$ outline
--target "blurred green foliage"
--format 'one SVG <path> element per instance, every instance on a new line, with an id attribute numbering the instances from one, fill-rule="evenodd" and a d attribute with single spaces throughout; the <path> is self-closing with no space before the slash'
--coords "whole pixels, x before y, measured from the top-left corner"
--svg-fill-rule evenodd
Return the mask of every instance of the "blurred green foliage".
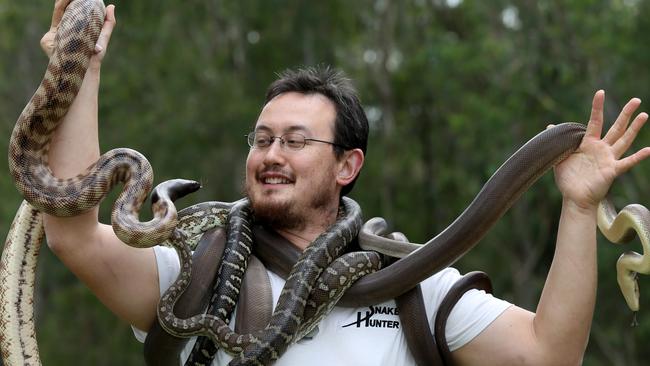
<path id="1" fill-rule="evenodd" d="M 550 123 L 587 120 L 593 91 L 607 89 L 606 117 L 611 122 L 625 102 L 634 95 L 646 100 L 650 95 L 650 71 L 646 61 L 650 55 L 650 0 L 512 0 L 370 0 L 348 1 L 255 0 L 116 1 L 118 23 L 103 68 L 100 104 L 101 150 L 124 146 L 135 148 L 148 156 L 160 181 L 178 176 L 200 180 L 205 188 L 184 203 L 212 200 L 232 201 L 240 197 L 247 148 L 243 136 L 253 124 L 260 109 L 266 87 L 284 68 L 323 63 L 343 68 L 358 86 L 372 126 L 367 162 L 352 197 L 361 202 L 366 217 L 383 216 L 413 241 L 423 242 L 442 230 L 465 208 L 489 176 L 515 149 Z M 142 365 L 141 345 L 133 339 L 129 327 L 116 319 L 45 249 L 40 265 L 37 308 L 39 341 L 44 364 Z M 548 173 L 523 197 L 480 244 L 456 265 L 463 271 L 480 269 L 489 273 L 499 296 L 534 311 L 552 256 L 561 198 Z M 37 43 L 50 24 L 52 1 L 0 1 L 0 134 L 0 150 L 4 151 L 15 120 L 37 86 L 47 62 Z M 611 245 L 602 240 L 599 253 L 599 291 L 595 319 L 585 360 L 586 365 L 643 365 L 650 355 L 643 345 L 650 340 L 649 302 L 643 294 L 650 281 L 641 277 L 642 305 L 639 328 L 629 329 L 630 316 L 615 281 L 615 260 L 626 249 Z M 617 181 L 612 192 L 619 208 L 632 201 L 648 205 L 649 168 L 647 162 Z M 6 233 L 20 200 L 2 162 L 0 178 L 0 231 Z M 635 147 L 650 145 L 650 132 L 644 131 Z M 109 203 L 102 206 L 102 216 L 108 221 Z"/>

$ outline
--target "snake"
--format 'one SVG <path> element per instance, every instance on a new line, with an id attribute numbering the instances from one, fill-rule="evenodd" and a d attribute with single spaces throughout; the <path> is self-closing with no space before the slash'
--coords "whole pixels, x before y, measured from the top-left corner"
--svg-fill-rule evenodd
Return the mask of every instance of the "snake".
<path id="1" fill-rule="evenodd" d="M 40 365 L 40 361 L 34 321 L 34 286 L 36 271 L 36 264 L 44 235 L 41 213 L 24 200 L 18 210 L 10 228 L 3 250 L 0 262 L 0 348 L 4 365 Z"/>
<path id="2" fill-rule="evenodd" d="M 161 298 L 158 309 L 158 317 L 161 324 L 167 331 L 176 336 L 209 335 L 220 347 L 237 356 L 230 365 L 267 364 L 277 359 L 294 339 L 297 333 L 301 331 L 302 317 L 306 307 L 307 299 L 323 271 L 333 262 L 342 263 L 350 268 L 346 260 L 352 260 L 341 256 L 347 246 L 355 237 L 361 225 L 360 207 L 351 199 L 343 198 L 337 221 L 307 247 L 291 270 L 270 321 L 264 330 L 255 334 L 238 335 L 233 332 L 221 318 L 206 314 L 197 315 L 187 319 L 178 319 L 173 312 L 174 304 L 188 283 L 179 278 Z M 181 259 L 181 268 L 191 268 L 191 258 L 188 248 L 176 247 Z M 324 314 L 324 310 L 332 307 L 317 307 L 315 313 Z M 312 329 L 306 329 L 303 333 L 308 333 Z M 321 319 L 317 319 L 313 324 L 317 324 Z M 329 293 L 326 296 L 336 296 Z M 348 287 L 341 283 L 341 287 Z"/>
<path id="3" fill-rule="evenodd" d="M 639 273 L 650 274 L 650 227 L 650 212 L 645 206 L 638 204 L 629 204 L 618 212 L 611 200 L 605 199 L 599 203 L 597 219 L 600 231 L 611 243 L 622 244 L 628 242 L 638 236 L 642 246 L 643 254 L 632 251 L 628 251 L 622 254 L 616 262 L 617 282 L 629 309 L 633 312 L 632 326 L 637 325 L 636 314 L 639 310 L 640 292 L 637 279 Z"/>
<path id="4" fill-rule="evenodd" d="M 226 324 L 230 323 L 231 315 L 239 299 L 239 292 L 251 257 L 253 241 L 249 217 L 251 213 L 248 201 L 243 201 L 231 210 L 228 228 L 228 238 L 226 247 L 218 270 L 212 298 L 207 313 L 218 317 Z M 205 363 L 205 361 L 196 359 L 200 355 L 216 353 L 216 345 L 206 337 L 200 337 L 195 344 L 195 349 L 202 349 L 202 352 L 193 352 L 185 364 Z"/>
<path id="5" fill-rule="evenodd" d="M 67 112 L 80 88 L 104 21 L 105 7 L 101 0 L 72 0 L 65 10 L 54 41 L 55 46 L 42 81 L 16 121 L 9 143 L 8 159 L 10 172 L 17 189 L 25 199 L 10 230 L 0 264 L 0 292 L 9 294 L 16 291 L 20 293 L 33 292 L 33 275 L 24 278 L 28 283 L 16 282 L 25 273 L 32 273 L 35 266 L 35 256 L 25 257 L 34 250 L 17 249 L 21 246 L 36 246 L 37 231 L 42 230 L 42 213 L 62 217 L 74 216 L 93 208 L 118 184 L 124 185 L 113 206 L 111 222 L 115 234 L 126 244 L 140 248 L 150 247 L 166 241 L 171 235 L 178 222 L 176 210 L 172 200 L 196 190 L 201 186 L 195 181 L 182 186 L 185 191 L 168 191 L 175 197 L 157 197 L 152 203 L 153 219 L 141 223 L 138 217 L 140 209 L 148 197 L 153 183 L 153 169 L 145 157 L 134 149 L 120 148 L 108 151 L 82 173 L 73 178 L 61 179 L 53 174 L 48 163 L 48 153 L 53 134 Z M 9 364 L 39 363 L 36 349 L 23 341 L 25 335 L 14 336 L 20 332 L 21 322 L 29 322 L 31 315 L 24 312 L 25 301 L 31 301 L 28 295 L 23 300 L 3 295 L 2 329 L 0 344 L 3 356 Z M 19 270 L 15 263 L 25 263 Z M 16 352 L 16 348 L 32 349 Z M 31 240 L 21 244 L 21 238 Z"/>
<path id="6" fill-rule="evenodd" d="M 136 247 L 149 247 L 161 243 L 180 243 L 197 239 L 199 234 L 190 235 L 187 231 L 177 230 L 179 223 L 172 197 L 158 197 L 152 205 L 153 219 L 147 222 L 139 222 L 138 214 L 153 184 L 153 170 L 143 155 L 132 149 L 114 149 L 104 154 L 82 174 L 70 179 L 58 179 L 49 169 L 47 156 L 52 135 L 78 92 L 103 22 L 105 9 L 101 0 L 73 0 L 65 11 L 43 81 L 18 118 L 9 143 L 9 169 L 17 188 L 25 199 L 10 229 L 0 263 L 1 347 L 4 362 L 9 365 L 40 364 L 33 329 L 33 314 L 28 309 L 32 301 L 34 268 L 42 233 L 41 213 L 59 216 L 74 216 L 96 206 L 118 183 L 124 186 L 113 207 L 111 221 L 115 233 L 123 242 Z M 274 345 L 270 348 L 260 347 L 261 342 L 249 342 L 238 362 L 246 362 L 250 356 L 261 363 L 273 361 L 295 339 L 307 330 L 303 317 L 315 284 L 322 285 L 335 300 L 318 303 L 313 313 L 324 313 L 339 296 L 338 305 L 357 306 L 375 304 L 400 295 L 434 273 L 450 265 L 475 246 L 490 228 L 529 187 L 552 166 L 576 149 L 584 134 L 584 125 L 567 122 L 546 130 L 533 138 L 507 160 L 488 181 L 465 211 L 446 229 L 426 243 L 402 250 L 401 258 L 387 268 L 370 271 L 344 290 L 327 281 L 317 281 L 333 264 L 350 269 L 347 259 L 338 260 L 344 249 L 323 249 L 326 245 L 317 245 L 314 250 L 303 254 L 290 276 L 290 285 L 283 290 L 284 305 L 277 309 L 271 326 L 290 327 L 284 340 L 281 332 L 267 332 L 248 336 Z M 611 241 L 622 242 L 637 234 L 642 238 L 644 254 L 626 253 L 617 261 L 617 275 L 621 289 L 631 309 L 638 310 L 638 287 L 635 274 L 650 272 L 646 251 L 648 240 L 647 210 L 626 207 L 619 213 L 605 201 L 599 210 L 599 228 Z M 363 249 L 374 248 L 380 251 L 398 244 L 396 240 L 370 234 L 359 240 Z M 330 239 L 317 241 L 347 243 L 357 234 L 356 223 L 328 233 Z M 178 197 L 200 187 L 195 181 L 184 192 L 173 195 Z M 317 266 L 312 257 L 332 257 Z M 184 332 L 172 326 L 167 330 L 179 334 Z"/>
<path id="7" fill-rule="evenodd" d="M 105 9 L 102 0 L 74 0 L 67 7 L 56 34 L 55 46 L 42 81 L 17 120 L 9 142 L 9 169 L 17 189 L 32 206 L 40 211 L 54 216 L 65 217 L 77 215 L 94 207 L 119 183 L 124 185 L 114 204 L 111 216 L 111 223 L 116 234 L 123 242 L 135 247 L 150 247 L 165 241 L 171 234 L 177 222 L 177 213 L 170 200 L 160 199 L 151 206 L 154 216 L 149 222 L 140 222 L 138 216 L 141 206 L 146 200 L 153 184 L 153 169 L 145 157 L 137 151 L 126 148 L 119 148 L 108 151 L 82 173 L 73 178 L 63 179 L 55 177 L 48 165 L 48 152 L 53 133 L 72 103 L 79 90 L 104 21 Z M 198 190 L 198 182 L 194 188 Z"/>
<path id="8" fill-rule="evenodd" d="M 540 133 L 525 144 L 507 160 L 492 176 L 464 212 L 440 234 L 424 244 L 402 244 L 397 240 L 393 240 L 376 235 L 372 230 L 380 230 L 384 224 L 379 221 L 371 222 L 359 236 L 359 241 L 362 248 L 383 251 L 402 258 L 389 267 L 364 276 L 351 286 L 341 298 L 338 305 L 356 307 L 373 305 L 401 295 L 432 274 L 450 265 L 479 242 L 489 229 L 532 184 L 551 167 L 574 151 L 581 141 L 585 130 L 585 125 L 574 123 L 564 123 Z M 620 217 L 616 226 L 620 228 L 628 226 L 641 237 L 647 236 L 647 220 L 636 213 L 636 220 L 629 220 L 629 210 L 623 210 L 621 215 L 617 215 L 609 199 L 601 201 L 601 207 L 609 207 L 609 216 L 603 215 L 603 209 L 599 210 L 599 229 L 607 235 L 615 218 Z M 638 299 L 638 291 L 632 293 L 636 285 L 636 276 L 624 276 L 626 270 L 619 270 L 617 275 L 624 296 Z M 619 260 L 617 266 L 621 268 L 628 268 L 626 262 L 635 254 L 627 253 Z M 635 271 L 627 270 L 627 273 L 642 273 L 642 267 Z M 618 241 L 610 235 L 610 240 Z M 418 255 L 409 255 L 417 251 Z"/>

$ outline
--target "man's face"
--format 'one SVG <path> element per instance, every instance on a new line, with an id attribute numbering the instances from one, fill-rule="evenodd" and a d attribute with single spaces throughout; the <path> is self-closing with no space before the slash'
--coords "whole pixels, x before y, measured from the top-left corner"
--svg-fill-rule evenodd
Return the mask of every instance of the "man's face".
<path id="1" fill-rule="evenodd" d="M 251 201 L 257 219 L 264 221 L 279 229 L 301 229 L 310 220 L 318 217 L 321 211 L 335 209 L 338 205 L 338 192 L 336 180 L 338 166 L 332 145 L 323 143 L 308 141 L 303 149 L 295 151 L 281 145 L 278 138 L 268 147 L 263 149 L 251 148 L 246 162 L 246 192 Z M 333 142 L 336 113 L 333 103 L 321 94 L 305 94 L 290 92 L 279 95 L 265 105 L 257 121 L 255 130 L 266 132 L 273 136 L 280 136 L 291 132 L 300 133 L 306 137 Z"/>

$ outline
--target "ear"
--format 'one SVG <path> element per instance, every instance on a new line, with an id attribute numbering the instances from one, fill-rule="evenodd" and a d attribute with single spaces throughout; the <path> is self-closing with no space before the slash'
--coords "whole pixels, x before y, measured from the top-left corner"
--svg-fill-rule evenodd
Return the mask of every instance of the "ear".
<path id="1" fill-rule="evenodd" d="M 339 161 L 338 168 L 338 172 L 336 182 L 341 186 L 345 186 L 353 181 L 357 176 L 363 165 L 364 159 L 364 152 L 360 149 L 354 149 L 345 152 L 343 158 Z"/>

